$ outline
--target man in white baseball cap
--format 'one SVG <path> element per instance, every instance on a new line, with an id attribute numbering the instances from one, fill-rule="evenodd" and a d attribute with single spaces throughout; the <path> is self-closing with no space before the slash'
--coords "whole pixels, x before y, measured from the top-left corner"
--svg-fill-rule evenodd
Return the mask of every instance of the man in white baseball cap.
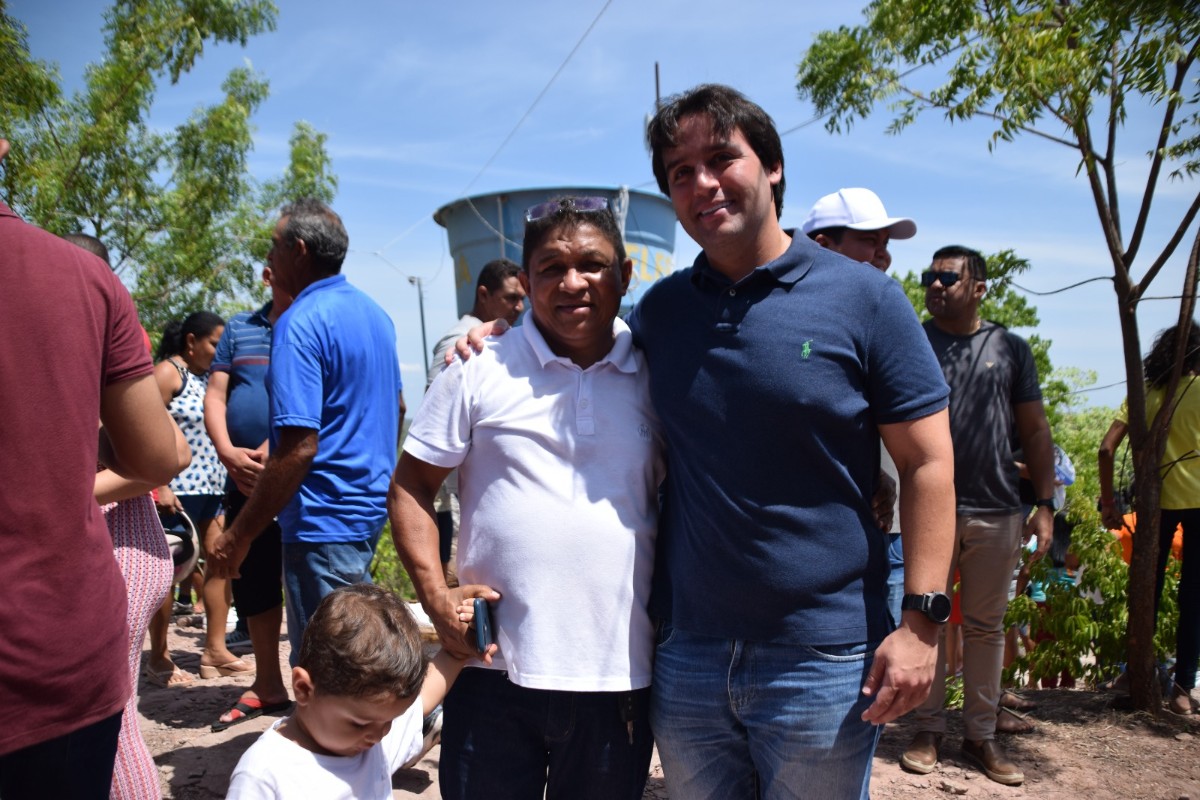
<path id="1" fill-rule="evenodd" d="M 844 188 L 835 193 L 826 195 L 818 200 L 809 212 L 802 225 L 802 232 L 824 247 L 858 261 L 868 263 L 885 273 L 891 264 L 891 256 L 887 248 L 890 239 L 902 240 L 912 238 L 916 232 L 916 225 L 912 219 L 900 217 L 889 217 L 881 200 L 873 191 L 865 188 Z"/>

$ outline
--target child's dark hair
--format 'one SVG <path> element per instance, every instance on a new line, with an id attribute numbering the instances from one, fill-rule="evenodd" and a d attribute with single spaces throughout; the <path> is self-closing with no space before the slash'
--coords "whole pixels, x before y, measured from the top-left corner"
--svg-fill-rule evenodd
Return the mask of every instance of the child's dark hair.
<path id="1" fill-rule="evenodd" d="M 411 697 L 420 691 L 427 667 L 418 626 L 410 611 L 396 595 L 380 587 L 365 583 L 339 588 L 324 598 L 309 621 L 304 633 L 297 664 L 309 673 L 317 692 L 326 695 L 357 697 L 372 697 L 387 693 L 400 698 Z"/>

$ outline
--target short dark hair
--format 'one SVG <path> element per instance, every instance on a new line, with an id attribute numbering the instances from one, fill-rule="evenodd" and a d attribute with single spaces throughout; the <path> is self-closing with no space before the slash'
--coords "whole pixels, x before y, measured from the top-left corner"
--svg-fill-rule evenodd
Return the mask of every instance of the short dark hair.
<path id="1" fill-rule="evenodd" d="M 99 257 L 107 264 L 111 267 L 111 262 L 108 250 L 101 240 L 94 236 L 80 232 L 64 234 L 61 238 Z"/>
<path id="2" fill-rule="evenodd" d="M 285 243 L 290 245 L 299 240 L 303 240 L 315 266 L 324 274 L 335 274 L 339 273 L 348 249 L 348 235 L 341 219 L 328 205 L 312 197 L 299 199 L 283 207 L 280 213 L 285 220 L 283 235 Z"/>
<path id="3" fill-rule="evenodd" d="M 970 275 L 974 280 L 987 281 L 987 267 L 986 260 L 979 251 L 959 245 L 951 245 L 939 249 L 933 255 L 933 260 L 961 258 L 965 260 L 966 267 Z"/>
<path id="4" fill-rule="evenodd" d="M 156 355 L 159 360 L 182 354 L 188 334 L 192 334 L 196 339 L 207 337 L 217 328 L 225 326 L 225 321 L 217 314 L 207 311 L 198 311 L 191 314 L 182 321 L 178 320 L 169 322 L 164 329 Z"/>
<path id="5" fill-rule="evenodd" d="M 688 117 L 700 115 L 709 117 L 716 135 L 727 137 L 735 130 L 740 130 L 766 170 L 771 170 L 778 164 L 781 172 L 780 181 L 772 188 L 777 217 L 781 216 L 785 186 L 783 173 L 784 159 L 781 141 L 772 119 L 762 108 L 731 87 L 718 84 L 702 84 L 682 93 L 667 98 L 657 111 L 647 127 L 646 138 L 652 154 L 652 168 L 660 190 L 669 197 L 669 184 L 663 159 L 663 150 L 676 145 L 680 124 Z"/>
<path id="6" fill-rule="evenodd" d="M 506 258 L 500 258 L 488 262 L 482 267 L 477 278 L 476 289 L 484 286 L 490 293 L 499 290 L 509 278 L 514 277 L 521 271 L 521 266 Z"/>
<path id="7" fill-rule="evenodd" d="M 818 235 L 823 235 L 834 242 L 835 244 L 840 245 L 845 233 L 848 229 L 847 226 L 833 226 L 811 231 L 807 234 L 809 238 L 815 240 Z"/>
<path id="8" fill-rule="evenodd" d="M 419 629 L 411 612 L 394 593 L 372 584 L 362 583 L 338 588 L 323 599 L 306 626 L 296 664 L 308 671 L 317 692 L 326 695 L 367 698 L 388 694 L 398 698 L 412 697 L 420 691 L 427 668 Z"/>
<path id="9" fill-rule="evenodd" d="M 1146 381 L 1151 387 L 1160 388 L 1167 385 L 1175 362 L 1176 343 L 1179 337 L 1179 325 L 1158 332 L 1150 351 L 1143 361 L 1144 376 Z M 1200 368 L 1200 330 L 1194 320 L 1189 327 L 1188 337 L 1183 362 L 1183 375 Z"/>
<path id="10" fill-rule="evenodd" d="M 551 232 L 559 230 L 571 232 L 584 225 L 590 225 L 596 228 L 611 244 L 616 255 L 615 265 L 625 261 L 627 257 L 622 235 L 610 205 L 598 211 L 578 211 L 572 202 L 577 198 L 569 196 L 552 198 L 550 202 L 558 202 L 558 208 L 536 220 L 526 222 L 523 242 L 522 269 L 528 273 L 531 255 L 548 237 Z"/>

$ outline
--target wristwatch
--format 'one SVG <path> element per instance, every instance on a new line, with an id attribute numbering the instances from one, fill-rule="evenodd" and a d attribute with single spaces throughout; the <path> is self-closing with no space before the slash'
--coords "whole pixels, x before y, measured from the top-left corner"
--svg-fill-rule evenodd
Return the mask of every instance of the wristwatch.
<path id="1" fill-rule="evenodd" d="M 1053 498 L 1036 499 L 1033 507 L 1045 507 L 1054 512 L 1054 502 Z"/>
<path id="2" fill-rule="evenodd" d="M 931 592 L 924 594 L 905 594 L 902 599 L 901 610 L 917 610 L 923 613 L 932 621 L 939 624 L 947 622 L 951 612 L 951 600 L 944 592 Z"/>

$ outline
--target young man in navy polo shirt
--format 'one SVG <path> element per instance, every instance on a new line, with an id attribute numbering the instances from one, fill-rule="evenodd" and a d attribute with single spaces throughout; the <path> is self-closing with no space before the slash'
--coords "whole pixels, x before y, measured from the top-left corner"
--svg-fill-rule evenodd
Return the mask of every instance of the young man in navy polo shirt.
<path id="1" fill-rule="evenodd" d="M 866 798 L 878 728 L 924 700 L 933 676 L 944 583 L 954 529 L 953 462 L 946 413 L 948 390 L 914 312 L 897 283 L 869 266 L 856 264 L 780 227 L 784 184 L 782 148 L 774 125 L 763 110 L 729 87 L 704 85 L 671 99 L 659 109 L 648 130 L 656 177 L 684 228 L 704 248 L 693 266 L 659 281 L 635 308 L 629 323 L 650 364 L 651 396 L 667 438 L 668 470 L 651 611 L 662 620 L 655 662 L 651 722 L 671 791 L 690 798 L 779 797 Z M 870 506 L 879 472 L 879 436 L 895 458 L 900 477 L 908 610 L 893 633 L 886 609 L 887 552 Z"/>

